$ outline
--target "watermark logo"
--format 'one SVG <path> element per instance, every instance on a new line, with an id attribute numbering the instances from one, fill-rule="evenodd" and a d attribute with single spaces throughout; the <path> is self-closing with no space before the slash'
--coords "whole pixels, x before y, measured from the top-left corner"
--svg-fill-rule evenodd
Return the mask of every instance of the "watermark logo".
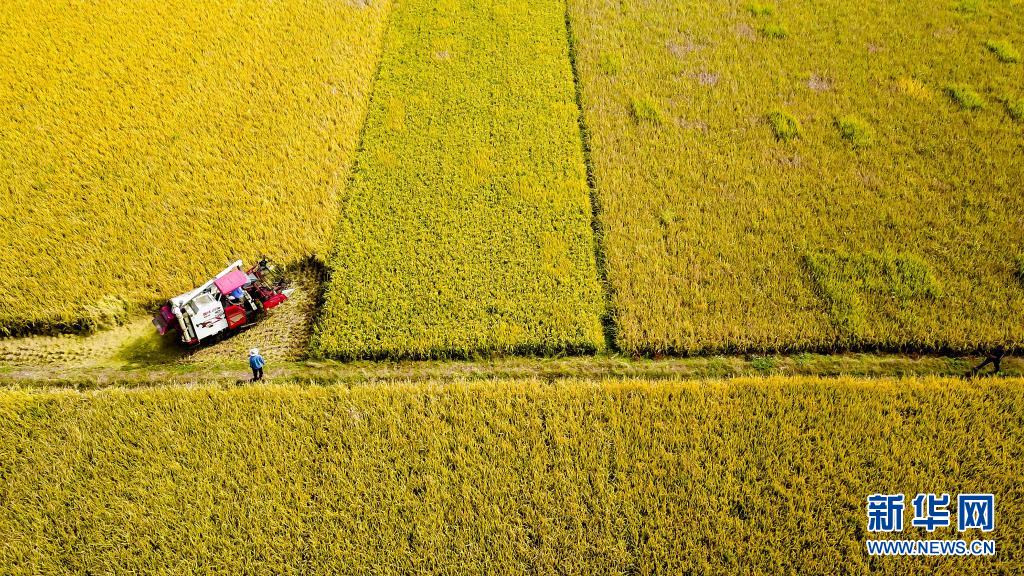
<path id="1" fill-rule="evenodd" d="M 918 494 L 913 501 L 915 516 L 911 522 L 912 526 L 924 528 L 929 532 L 933 532 L 938 527 L 948 527 L 950 523 L 950 514 L 947 508 L 950 503 L 949 494 L 942 494 L 941 497 L 934 494 Z"/>
<path id="2" fill-rule="evenodd" d="M 965 531 L 971 529 L 979 529 L 984 532 L 990 532 L 994 530 L 995 520 L 995 509 L 994 494 L 961 494 L 957 496 L 958 504 L 958 512 L 957 521 L 958 531 Z"/>
<path id="3" fill-rule="evenodd" d="M 940 539 L 912 540 L 885 539 L 866 541 L 869 555 L 936 556 L 995 555 L 995 540 Z M 868 532 L 883 533 L 898 533 L 903 531 L 906 500 L 904 493 L 892 494 L 873 494 L 867 497 L 867 508 Z M 956 527 L 958 532 L 977 530 L 990 533 L 995 527 L 995 499 L 993 494 L 959 494 L 956 499 Z M 930 533 L 942 528 L 949 528 L 952 523 L 950 507 L 952 503 L 951 494 L 918 493 L 910 502 L 913 512 L 911 527 L 922 528 Z"/>
<path id="4" fill-rule="evenodd" d="M 904 494 L 885 495 L 875 494 L 868 497 L 868 531 L 875 532 L 901 532 L 903 528 Z"/>

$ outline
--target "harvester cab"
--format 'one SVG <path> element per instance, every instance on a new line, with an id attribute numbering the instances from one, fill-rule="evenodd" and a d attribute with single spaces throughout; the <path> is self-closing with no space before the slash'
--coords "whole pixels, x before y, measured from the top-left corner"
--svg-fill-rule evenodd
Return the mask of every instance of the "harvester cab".
<path id="1" fill-rule="evenodd" d="M 269 277 L 272 268 L 265 257 L 250 269 L 244 271 L 242 261 L 238 260 L 223 270 L 210 280 L 191 291 L 173 298 L 163 305 L 154 316 L 153 322 L 160 336 L 179 329 L 181 341 L 192 346 L 250 327 L 267 311 L 286 301 L 293 291 L 284 281 L 272 282 Z"/>

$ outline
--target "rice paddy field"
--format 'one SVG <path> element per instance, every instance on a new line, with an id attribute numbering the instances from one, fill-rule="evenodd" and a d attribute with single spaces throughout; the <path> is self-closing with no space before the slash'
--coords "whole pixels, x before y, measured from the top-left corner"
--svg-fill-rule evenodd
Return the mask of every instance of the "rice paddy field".
<path id="1" fill-rule="evenodd" d="M 592 353 L 608 349 L 641 356 L 855 350 L 963 353 L 1024 343 L 1024 11 L 1020 0 L 797 2 L 539 0 L 349 2 L 186 0 L 130 3 L 17 0 L 0 6 L 0 298 L 0 334 L 87 332 L 133 321 L 133 313 L 201 282 L 235 257 L 296 261 L 313 256 L 331 269 L 324 297 L 313 302 L 315 321 L 293 331 L 313 337 L 296 348 L 336 359 L 463 358 L 477 355 Z"/>
<path id="2" fill-rule="evenodd" d="M 0 14 L 0 574 L 1024 574 L 1024 570 L 1024 203 L 1024 0 L 854 1 L 428 0 L 6 0 Z M 255 326 L 214 345 L 188 350 L 153 331 L 144 309 L 201 283 L 235 259 L 264 255 L 283 263 L 298 291 Z M 995 493 L 996 531 L 984 534 L 910 528 L 894 538 L 993 538 L 995 557 L 874 558 L 868 552 L 866 501 L 871 493 Z M 248 383 L 247 349 L 262 349 L 270 382 Z M 1009 353 L 990 379 L 971 371 L 992 350 Z"/>
<path id="3" fill-rule="evenodd" d="M 960 351 L 1002 344 L 1019 347 L 1024 337 L 1024 193 L 1024 126 L 1021 122 L 1024 74 L 1018 51 L 1024 46 L 1024 6 L 1019 0 L 750 2 L 714 1 L 568 0 L 569 19 L 596 189 L 615 341 L 623 352 L 647 354 L 809 349 L 868 348 Z"/>
<path id="4" fill-rule="evenodd" d="M 12 0 L 0 3 L 0 328 L 0 335 L 30 332 L 81 332 L 124 321 L 134 307 L 185 292 L 240 256 L 249 262 L 264 253 L 281 261 L 328 253 L 341 189 L 349 176 L 390 5 L 386 0 L 367 2 L 303 0 L 270 3 L 249 0 L 91 1 Z"/>
<path id="5" fill-rule="evenodd" d="M 353 181 L 343 198 L 325 303 L 312 345 L 315 354 L 341 358 L 378 357 L 445 357 L 487 353 L 594 351 L 605 346 L 600 319 L 603 304 L 596 268 L 591 208 L 566 33 L 564 4 L 556 1 L 512 2 L 504 0 L 396 0 Z"/>
<path id="6" fill-rule="evenodd" d="M 445 573 L 557 574 L 746 573 L 1014 574 L 1024 569 L 1022 543 L 1024 381 L 1017 380 L 768 378 L 725 381 L 619 380 L 495 381 L 475 384 L 430 382 L 384 386 L 328 386 L 174 387 L 90 392 L 3 390 L 0 395 L 0 563 L 8 574 L 69 573 L 310 573 L 353 574 Z M 877 492 L 995 492 L 997 557 L 872 559 L 865 554 L 867 495 Z M 940 528 L 932 537 L 956 537 Z"/>

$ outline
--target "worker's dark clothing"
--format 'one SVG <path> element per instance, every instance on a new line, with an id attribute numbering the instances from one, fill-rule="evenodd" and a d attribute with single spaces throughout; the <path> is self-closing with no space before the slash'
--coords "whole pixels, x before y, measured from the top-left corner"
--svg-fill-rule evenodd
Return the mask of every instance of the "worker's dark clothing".
<path id="1" fill-rule="evenodd" d="M 263 369 L 265 362 L 261 355 L 255 354 L 257 355 L 250 356 L 249 362 L 253 373 L 253 379 L 254 381 L 263 379 Z"/>
<path id="2" fill-rule="evenodd" d="M 1001 346 L 995 349 L 992 353 L 988 354 L 984 361 L 972 370 L 972 375 L 977 375 L 981 369 L 991 363 L 994 367 L 994 373 L 998 374 L 1001 370 L 1001 361 L 1006 353 L 1005 347 Z"/>

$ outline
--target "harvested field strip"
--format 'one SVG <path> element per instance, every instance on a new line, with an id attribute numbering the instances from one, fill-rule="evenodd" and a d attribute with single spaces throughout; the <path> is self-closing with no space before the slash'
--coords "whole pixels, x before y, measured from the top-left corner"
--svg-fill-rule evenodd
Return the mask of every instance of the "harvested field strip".
<path id="1" fill-rule="evenodd" d="M 772 378 L 700 383 L 684 381 L 495 381 L 473 385 L 429 383 L 357 388 L 280 386 L 171 388 L 140 391 L 62 392 L 0 391 L 0 563 L 9 574 L 71 573 L 499 573 L 504 574 L 739 573 L 1017 573 L 1024 569 L 1020 534 L 1024 527 L 1024 461 L 1021 454 L 1024 380 L 885 380 Z M 910 558 L 872 562 L 864 553 L 866 496 L 875 492 L 995 492 L 997 558 Z M 954 538 L 953 529 L 929 534 L 908 527 L 903 537 Z"/>
<path id="2" fill-rule="evenodd" d="M 155 0 L 132 1 L 13 0 L 0 3 L 0 244 L 0 334 L 88 330 L 122 321 L 135 306 L 184 292 L 239 256 L 250 262 L 262 253 L 284 262 L 329 251 L 339 192 L 349 176 L 390 3 L 353 1 Z"/>
<path id="3" fill-rule="evenodd" d="M 1014 54 L 1024 43 L 1024 14 L 1018 2 L 842 1 L 766 3 L 569 0 L 569 13 L 598 200 L 617 345 L 623 352 L 643 354 L 861 349 L 966 351 L 1003 344 L 1019 348 L 1024 342 L 1024 287 L 1019 256 L 1024 250 L 1024 124 L 1024 66 Z M 925 282 L 909 291 L 905 281 Z"/>
<path id="4" fill-rule="evenodd" d="M 534 2 L 404 0 L 396 3 L 352 185 L 344 198 L 324 310 L 311 346 L 315 353 L 340 358 L 465 356 L 480 353 L 591 351 L 602 347 L 601 296 L 596 270 L 589 198 L 565 29 L 564 4 L 553 0 Z"/>

